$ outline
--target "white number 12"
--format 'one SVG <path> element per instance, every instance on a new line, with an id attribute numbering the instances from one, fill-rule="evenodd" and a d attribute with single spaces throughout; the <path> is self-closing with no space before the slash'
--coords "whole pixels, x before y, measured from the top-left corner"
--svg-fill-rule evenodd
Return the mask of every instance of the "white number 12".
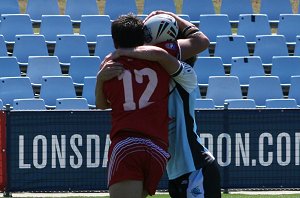
<path id="1" fill-rule="evenodd" d="M 157 86 L 158 81 L 156 72 L 153 70 L 149 68 L 143 68 L 145 69 L 138 70 L 134 70 L 134 77 L 136 82 L 141 84 L 143 81 L 144 76 L 148 76 L 149 80 L 149 82 L 146 87 L 138 102 L 138 107 L 137 107 L 133 97 L 133 92 L 134 92 L 132 84 L 132 75 L 130 71 L 129 70 L 125 70 L 123 74 L 118 77 L 119 80 L 123 80 L 124 94 L 125 98 L 125 102 L 123 105 L 125 111 L 136 110 L 137 108 L 140 109 L 145 107 L 151 104 L 153 102 L 149 102 L 149 100 L 154 91 Z"/>

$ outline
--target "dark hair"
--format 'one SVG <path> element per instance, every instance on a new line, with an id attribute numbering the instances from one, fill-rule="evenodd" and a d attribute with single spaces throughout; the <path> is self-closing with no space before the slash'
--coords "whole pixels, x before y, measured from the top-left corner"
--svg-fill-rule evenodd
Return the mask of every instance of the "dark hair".
<path id="1" fill-rule="evenodd" d="M 116 48 L 120 47 L 125 48 L 135 47 L 140 46 L 144 44 L 144 37 L 143 24 L 142 20 L 130 13 L 126 15 L 122 15 L 112 22 L 111 30 L 112 34 L 112 37 Z"/>

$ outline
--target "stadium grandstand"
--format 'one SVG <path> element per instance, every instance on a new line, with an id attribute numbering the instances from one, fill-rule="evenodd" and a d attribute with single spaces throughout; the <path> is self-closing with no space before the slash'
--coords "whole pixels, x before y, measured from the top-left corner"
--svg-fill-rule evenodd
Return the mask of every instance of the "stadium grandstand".
<path id="1" fill-rule="evenodd" d="M 215 156 L 221 168 L 222 189 L 285 189 L 300 190 L 300 18 L 300 0 L 159 0 L 154 3 L 149 0 L 0 0 L 0 147 L 2 151 L 0 155 L 0 189 L 6 197 L 15 192 L 56 192 L 60 191 L 85 192 L 106 191 L 107 155 L 109 145 L 110 111 L 96 110 L 94 93 L 99 65 L 106 55 L 114 50 L 110 30 L 111 23 L 117 16 L 131 12 L 142 18 L 146 17 L 151 11 L 159 9 L 174 12 L 195 24 L 211 41 L 209 49 L 198 55 L 195 67 L 198 76 L 199 96 L 196 102 L 195 115 L 199 133 L 204 143 Z M 167 190 L 167 175 L 163 176 L 159 188 L 162 192 Z"/>

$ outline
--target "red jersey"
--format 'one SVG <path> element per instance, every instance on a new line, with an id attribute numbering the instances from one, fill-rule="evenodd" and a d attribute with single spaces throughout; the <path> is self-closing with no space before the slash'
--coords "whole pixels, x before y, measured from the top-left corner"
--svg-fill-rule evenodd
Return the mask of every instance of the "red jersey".
<path id="1" fill-rule="evenodd" d="M 111 139 L 113 139 L 118 136 L 122 136 L 123 131 L 128 131 L 141 136 L 157 140 L 166 144 L 168 143 L 168 103 L 169 85 L 170 75 L 156 62 L 152 62 L 144 60 L 122 57 L 117 61 L 122 64 L 125 69 L 124 73 L 118 77 L 117 77 L 105 82 L 103 87 L 104 93 L 111 104 L 112 112 L 112 127 L 110 135 Z"/>

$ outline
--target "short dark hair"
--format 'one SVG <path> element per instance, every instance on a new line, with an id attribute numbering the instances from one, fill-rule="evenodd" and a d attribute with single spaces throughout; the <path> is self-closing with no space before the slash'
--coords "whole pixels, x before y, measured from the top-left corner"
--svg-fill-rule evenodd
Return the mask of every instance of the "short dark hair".
<path id="1" fill-rule="evenodd" d="M 130 13 L 126 15 L 122 15 L 112 22 L 112 24 L 111 28 L 112 36 L 115 46 L 116 47 L 128 48 L 140 46 L 144 44 L 144 37 L 143 24 L 142 20 Z"/>

